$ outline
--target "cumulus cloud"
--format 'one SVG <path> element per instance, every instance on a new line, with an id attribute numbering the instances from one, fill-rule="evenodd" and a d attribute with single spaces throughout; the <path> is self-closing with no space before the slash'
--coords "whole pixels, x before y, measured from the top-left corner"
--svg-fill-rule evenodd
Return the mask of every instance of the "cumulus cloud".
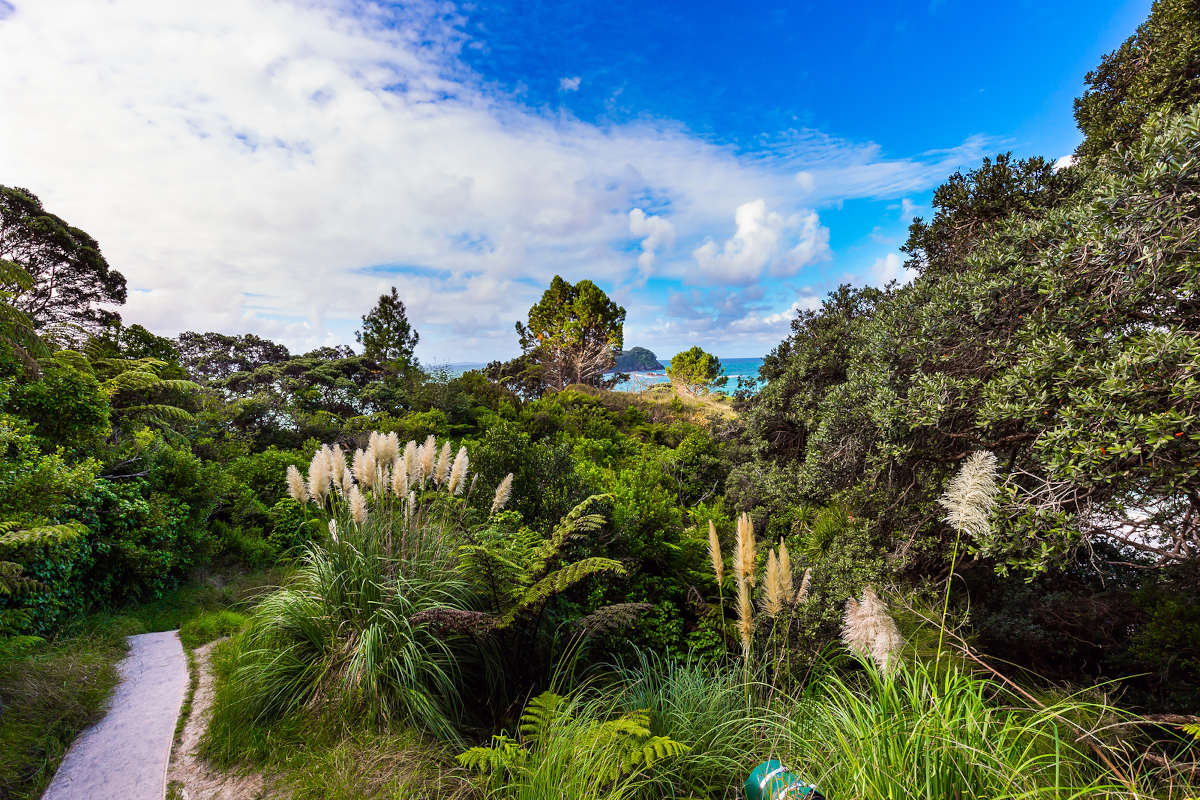
<path id="1" fill-rule="evenodd" d="M 829 256 L 828 229 L 821 225 L 816 211 L 807 211 L 786 216 L 769 210 L 764 199 L 760 198 L 738 206 L 734 214 L 736 230 L 733 236 L 720 245 L 710 239 L 694 250 L 692 254 L 703 277 L 737 284 L 749 283 L 759 278 L 765 271 L 774 276 L 792 275 L 805 265 Z"/>
<path id="2" fill-rule="evenodd" d="M 1055 172 L 1074 166 L 1077 160 L 1073 154 L 1068 154 L 1059 158 L 1053 163 L 1052 168 Z"/>
<path id="3" fill-rule="evenodd" d="M 647 214 L 640 208 L 634 208 L 629 213 L 629 228 L 630 234 L 641 239 L 641 252 L 638 258 L 638 264 L 644 275 L 649 275 L 653 270 L 657 250 L 662 247 L 673 247 L 675 240 L 675 228 L 670 221 L 660 216 Z"/>
<path id="4" fill-rule="evenodd" d="M 693 281 L 748 281 L 760 275 L 788 275 L 828 254 L 828 233 L 814 212 L 795 209 L 833 198 L 897 196 L 933 184 L 982 145 L 977 141 L 911 158 L 887 158 L 874 145 L 851 143 L 809 131 L 759 154 L 744 154 L 693 135 L 677 122 L 641 116 L 631 123 L 600 125 L 521 105 L 465 68 L 459 53 L 472 44 L 452 6 L 442 3 L 368 4 L 350 0 L 207 0 L 203 3 L 165 3 L 158 0 L 0 0 L 0 97 L 0 182 L 30 188 L 53 211 L 98 238 L 110 262 L 128 276 L 132 293 L 123 315 L 167 335 L 183 329 L 254 331 L 302 348 L 348 339 L 362 312 L 390 285 L 397 285 L 422 336 L 421 357 L 502 356 L 515 350 L 510 329 L 555 273 L 617 286 L 635 268 L 618 248 L 639 224 L 646 226 L 637 268 Z M 738 208 L 734 237 L 720 245 L 700 243 L 729 224 L 729 198 L 763 198 Z M 627 209 L 641 208 L 651 194 L 672 207 L 670 221 L 648 214 L 637 224 Z M 698 257 L 666 263 L 666 226 Z"/>
<path id="5" fill-rule="evenodd" d="M 891 253 L 883 257 L 878 258 L 874 261 L 870 269 L 868 284 L 882 287 L 894 279 L 901 284 L 906 284 L 916 277 L 916 272 L 903 266 L 903 260 L 899 254 Z"/>
<path id="6" fill-rule="evenodd" d="M 572 76 L 570 77 L 562 77 L 559 81 L 559 90 L 565 92 L 573 92 L 579 90 L 581 83 L 581 76 Z"/>

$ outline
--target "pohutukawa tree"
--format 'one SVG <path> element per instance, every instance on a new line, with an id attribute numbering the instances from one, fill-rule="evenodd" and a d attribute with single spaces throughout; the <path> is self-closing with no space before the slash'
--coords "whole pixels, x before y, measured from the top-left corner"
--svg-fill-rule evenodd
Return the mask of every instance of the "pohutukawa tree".
<path id="1" fill-rule="evenodd" d="M 127 290 L 125 276 L 109 267 L 95 239 L 45 210 L 37 197 L 25 189 L 0 186 L 0 261 L 16 263 L 32 279 L 28 282 L 11 280 L 7 274 L 0 274 L 0 289 L 8 294 L 12 305 L 27 316 L 41 335 L 53 329 L 54 337 L 75 344 L 121 318 L 111 307 L 125 303 Z"/>
<path id="2" fill-rule="evenodd" d="M 562 389 L 574 382 L 595 386 L 612 385 L 603 375 L 615 365 L 616 355 L 623 346 L 623 323 L 627 313 L 590 280 L 583 280 L 574 285 L 556 275 L 538 303 L 531 307 L 527 324 L 517 322 L 516 327 L 523 352 L 540 366 L 540 381 L 551 389 Z"/>

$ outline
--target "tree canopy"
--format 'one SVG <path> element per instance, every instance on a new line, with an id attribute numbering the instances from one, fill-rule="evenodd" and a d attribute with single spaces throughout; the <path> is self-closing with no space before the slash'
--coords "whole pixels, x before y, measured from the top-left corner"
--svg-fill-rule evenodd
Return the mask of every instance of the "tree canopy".
<path id="1" fill-rule="evenodd" d="M 17 264 L 32 279 L 28 282 L 12 280 L 11 274 L 0 274 L 0 286 L 9 296 L 11 305 L 28 317 L 39 334 L 53 331 L 55 338 L 66 343 L 79 343 L 121 317 L 110 306 L 124 304 L 127 292 L 125 276 L 109 267 L 95 239 L 45 210 L 37 197 L 25 189 L 0 186 L 0 260 Z"/>
<path id="2" fill-rule="evenodd" d="M 1142 126 L 1151 114 L 1158 111 L 1180 111 L 1200 100 L 1200 3 L 1195 0 L 1155 0 L 1151 15 L 1119 48 L 1103 58 L 1101 64 L 1086 76 L 1087 90 L 1075 103 L 1075 116 L 1078 126 L 1085 136 L 1077 152 L 1085 158 L 1095 158 L 1117 147 L 1128 147 L 1140 138 Z"/>
<path id="3" fill-rule="evenodd" d="M 527 323 L 516 322 L 521 349 L 540 367 L 539 379 L 546 386 L 560 390 L 573 383 L 592 385 L 605 385 L 604 373 L 614 366 L 617 354 L 622 348 L 625 310 L 614 302 L 590 280 L 582 280 L 573 285 L 556 275 L 538 303 L 530 308 Z"/>
<path id="4" fill-rule="evenodd" d="M 676 386 L 693 395 L 703 394 L 728 383 L 728 377 L 722 375 L 723 367 L 716 356 L 706 352 L 698 346 L 693 347 L 672 357 L 666 371 L 669 378 Z"/>
<path id="5" fill-rule="evenodd" d="M 396 287 L 391 287 L 390 293 L 381 295 L 375 307 L 362 317 L 362 328 L 356 332 L 356 339 L 363 347 L 363 356 L 386 364 L 398 364 L 409 365 L 414 363 L 413 353 L 420 336 L 408 320 L 405 304 L 399 299 Z"/>

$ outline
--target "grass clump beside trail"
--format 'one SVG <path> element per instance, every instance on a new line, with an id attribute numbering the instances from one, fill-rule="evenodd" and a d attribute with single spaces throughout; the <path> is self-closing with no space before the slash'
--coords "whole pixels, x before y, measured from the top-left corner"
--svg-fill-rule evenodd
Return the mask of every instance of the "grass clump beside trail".
<path id="1" fill-rule="evenodd" d="M 136 634 L 180 628 L 182 641 L 189 649 L 239 629 L 241 616 L 227 608 L 251 601 L 262 584 L 275 580 L 272 574 L 248 574 L 231 577 L 212 576 L 208 581 L 180 588 L 151 603 L 88 615 L 48 641 L 33 636 L 8 639 L 0 651 L 0 798 L 16 800 L 39 797 L 79 731 L 102 718 L 110 695 L 118 681 L 117 665 L 127 652 L 126 637 Z"/>

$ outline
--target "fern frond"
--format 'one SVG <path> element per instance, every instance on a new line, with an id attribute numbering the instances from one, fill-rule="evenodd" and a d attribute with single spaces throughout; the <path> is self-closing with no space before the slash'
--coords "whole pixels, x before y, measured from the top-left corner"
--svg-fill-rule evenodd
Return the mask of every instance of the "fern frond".
<path id="1" fill-rule="evenodd" d="M 193 415 L 184 409 L 175 406 L 164 404 L 145 404 L 141 405 L 129 406 L 119 410 L 127 417 L 146 416 L 152 417 L 154 422 L 160 425 L 164 425 L 174 422 L 188 422 L 193 419 Z"/>
<path id="2" fill-rule="evenodd" d="M 612 559 L 600 557 L 590 557 L 567 565 L 549 574 L 523 592 L 519 600 L 505 615 L 501 623 L 501 628 L 509 625 L 525 611 L 543 604 L 552 597 L 574 586 L 589 576 L 605 572 L 623 575 L 627 571 L 620 563 Z"/>
<path id="3" fill-rule="evenodd" d="M 590 496 L 580 503 L 562 519 L 552 532 L 550 537 L 534 555 L 530 561 L 529 570 L 530 574 L 536 575 L 543 571 L 552 560 L 557 557 L 565 544 L 580 535 L 597 531 L 605 524 L 606 520 L 602 515 L 587 512 L 600 502 L 611 501 L 612 495 L 604 494 Z"/>
<path id="4" fill-rule="evenodd" d="M 456 761 L 464 767 L 488 775 L 512 771 L 525 763 L 526 751 L 513 739 L 502 734 L 493 737 L 492 747 L 473 747 L 457 756 Z"/>
<path id="5" fill-rule="evenodd" d="M 659 762 L 682 755 L 690 751 L 689 746 L 665 736 L 653 736 L 644 742 L 640 749 L 636 751 L 635 762 L 640 766 L 647 768 L 652 767 Z"/>
<path id="6" fill-rule="evenodd" d="M 87 529 L 76 521 L 62 524 L 42 526 L 25 530 L 17 530 L 0 534 L 0 552 L 24 545 L 46 540 L 56 544 L 61 544 L 85 534 Z"/>
<path id="7" fill-rule="evenodd" d="M 551 692 L 545 692 L 530 700 L 520 719 L 519 729 L 526 741 L 535 745 L 551 725 L 562 717 L 562 709 L 566 702 L 566 698 Z"/>

